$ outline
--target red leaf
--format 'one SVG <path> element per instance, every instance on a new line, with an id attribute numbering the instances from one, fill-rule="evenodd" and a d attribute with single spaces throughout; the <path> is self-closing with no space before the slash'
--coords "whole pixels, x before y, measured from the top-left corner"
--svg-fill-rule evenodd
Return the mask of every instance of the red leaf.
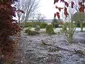
<path id="1" fill-rule="evenodd" d="M 58 18 L 59 19 L 60 19 L 60 15 L 59 12 L 56 12 L 56 14 Z"/>
<path id="2" fill-rule="evenodd" d="M 82 0 L 82 2 L 85 2 L 85 0 Z"/>
<path id="3" fill-rule="evenodd" d="M 58 19 L 60 19 L 60 15 L 59 12 L 55 12 L 57 13 L 54 13 L 54 19 L 57 15 Z"/>
<path id="4" fill-rule="evenodd" d="M 84 5 L 82 5 L 79 9 L 79 11 L 84 13 Z"/>
<path id="5" fill-rule="evenodd" d="M 64 2 L 67 7 L 70 5 L 66 2 Z"/>
<path id="6" fill-rule="evenodd" d="M 71 1 L 71 8 L 73 8 L 74 3 L 75 2 Z"/>
<path id="7" fill-rule="evenodd" d="M 82 2 L 78 2 L 79 5 L 82 6 Z"/>
<path id="8" fill-rule="evenodd" d="M 17 10 L 17 12 L 25 13 L 25 12 L 21 10 Z"/>
<path id="9" fill-rule="evenodd" d="M 60 1 L 64 2 L 66 1 L 62 0 Z"/>
<path id="10" fill-rule="evenodd" d="M 54 8 L 58 8 L 58 6 L 57 6 Z"/>
<path id="11" fill-rule="evenodd" d="M 56 6 L 56 7 L 60 12 L 62 8 L 63 10 L 63 8 Z"/>
<path id="12" fill-rule="evenodd" d="M 63 8 L 59 7 L 61 8 L 58 8 L 60 12 Z"/>
<path id="13" fill-rule="evenodd" d="M 56 13 L 54 13 L 54 19 L 56 17 Z"/>
<path id="14" fill-rule="evenodd" d="M 67 15 L 69 15 L 67 11 L 67 10 L 66 6 L 64 9 L 64 13 L 67 18 Z"/>
<path id="15" fill-rule="evenodd" d="M 59 1 L 60 0 L 54 0 L 54 4 Z"/>

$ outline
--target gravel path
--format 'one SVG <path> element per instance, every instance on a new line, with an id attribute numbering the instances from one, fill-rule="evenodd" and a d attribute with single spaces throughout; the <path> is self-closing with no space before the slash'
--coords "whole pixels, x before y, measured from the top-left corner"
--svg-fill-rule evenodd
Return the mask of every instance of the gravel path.
<path id="1" fill-rule="evenodd" d="M 85 38 L 84 40 L 85 36 L 85 33 L 83 33 L 79 32 L 74 35 L 74 41 L 76 41 L 72 44 L 68 43 L 65 39 L 65 36 L 61 35 L 52 35 L 50 36 L 46 34 L 42 34 L 34 36 L 28 36 L 24 33 L 22 31 L 21 35 L 20 46 L 20 51 L 22 51 L 18 54 L 22 57 L 20 57 L 20 62 L 16 64 L 85 64 L 85 55 L 80 51 L 85 51 L 85 46 L 84 42 L 85 44 Z M 61 48 L 57 48 L 57 46 L 59 47 Z M 75 52 L 76 49 L 76 54 Z"/>

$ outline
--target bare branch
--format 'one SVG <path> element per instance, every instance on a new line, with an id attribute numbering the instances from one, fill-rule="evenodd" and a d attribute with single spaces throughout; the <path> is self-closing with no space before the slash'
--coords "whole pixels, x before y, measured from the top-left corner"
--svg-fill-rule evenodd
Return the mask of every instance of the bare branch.
<path id="1" fill-rule="evenodd" d="M 17 13 L 18 18 L 22 21 L 27 21 L 30 16 L 32 16 L 33 13 L 35 13 L 35 11 L 38 7 L 39 1 L 41 0 L 21 0 L 17 3 L 16 7 L 17 5 L 17 9 L 23 10 L 25 13 L 26 14 Z"/>

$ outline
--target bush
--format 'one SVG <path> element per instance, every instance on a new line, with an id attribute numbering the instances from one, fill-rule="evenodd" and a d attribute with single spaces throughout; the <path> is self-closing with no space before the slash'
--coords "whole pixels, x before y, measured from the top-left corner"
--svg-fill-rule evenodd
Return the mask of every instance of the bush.
<path id="1" fill-rule="evenodd" d="M 40 24 L 40 28 L 46 28 L 47 24 L 47 23 L 44 22 Z"/>
<path id="2" fill-rule="evenodd" d="M 54 28 L 58 28 L 59 26 L 58 21 L 55 17 L 52 22 L 52 24 Z"/>
<path id="3" fill-rule="evenodd" d="M 25 22 L 24 25 L 24 27 L 36 27 L 36 26 L 41 24 L 41 22 Z"/>
<path id="4" fill-rule="evenodd" d="M 85 27 L 85 23 L 83 23 L 83 27 Z"/>
<path id="5" fill-rule="evenodd" d="M 46 28 L 46 33 L 51 34 L 56 34 L 54 32 L 53 25 L 51 24 L 49 25 L 47 25 Z"/>
<path id="6" fill-rule="evenodd" d="M 76 27 L 80 27 L 80 23 L 78 22 L 75 23 Z"/>
<path id="7" fill-rule="evenodd" d="M 61 30 L 65 33 L 66 39 L 67 37 L 68 42 L 72 43 L 73 39 L 73 36 L 76 28 L 74 23 L 72 22 L 68 22 L 70 23 L 65 23 L 62 28 L 64 30 Z"/>
<path id="8" fill-rule="evenodd" d="M 77 27 L 81 28 L 81 32 L 83 32 L 83 28 L 85 27 L 85 23 L 81 21 L 82 22 L 77 22 L 75 23 L 76 27 Z"/>
<path id="9" fill-rule="evenodd" d="M 35 31 L 39 31 L 40 30 L 40 26 L 38 24 L 35 28 Z"/>
<path id="10" fill-rule="evenodd" d="M 58 28 L 59 27 L 58 23 L 53 23 L 54 28 Z"/>
<path id="11" fill-rule="evenodd" d="M 26 33 L 29 35 L 35 35 L 39 34 L 39 32 L 33 31 L 29 30 L 31 29 L 26 29 L 25 32 Z"/>
<path id="12" fill-rule="evenodd" d="M 29 29 L 27 29 L 26 28 L 25 33 L 27 33 Z"/>
<path id="13" fill-rule="evenodd" d="M 25 22 L 24 25 L 24 27 L 32 27 L 32 23 L 30 22 Z"/>

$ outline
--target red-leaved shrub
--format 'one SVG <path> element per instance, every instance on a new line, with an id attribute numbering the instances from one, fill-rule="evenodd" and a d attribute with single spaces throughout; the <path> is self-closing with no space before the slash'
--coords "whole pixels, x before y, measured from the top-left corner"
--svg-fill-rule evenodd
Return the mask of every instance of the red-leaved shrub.
<path id="1" fill-rule="evenodd" d="M 15 21 L 17 20 L 13 20 L 13 16 L 17 16 L 15 15 L 16 9 L 16 8 L 12 6 L 10 6 L 14 3 L 16 3 L 14 2 L 18 0 L 0 0 L 0 54 L 4 56 L 4 58 L 8 57 L 6 58 L 11 57 L 12 57 L 15 49 L 15 45 L 14 47 L 15 43 L 15 41 L 9 37 L 12 36 L 18 32 L 20 31 L 20 27 L 19 27 L 17 22 Z"/>

